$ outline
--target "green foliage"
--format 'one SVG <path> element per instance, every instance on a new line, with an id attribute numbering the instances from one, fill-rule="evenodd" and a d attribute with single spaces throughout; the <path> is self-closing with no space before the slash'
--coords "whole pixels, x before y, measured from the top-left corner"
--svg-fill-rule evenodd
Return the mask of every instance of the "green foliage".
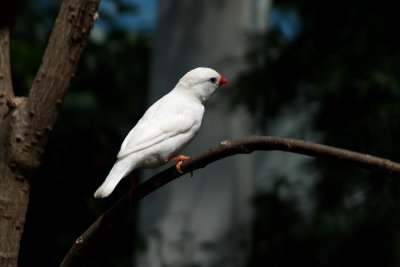
<path id="1" fill-rule="evenodd" d="M 265 124 L 285 107 L 292 105 L 298 99 L 304 99 L 304 105 L 317 103 L 318 109 L 312 119 L 314 129 L 320 134 L 323 143 L 389 158 L 400 162 L 400 122 L 400 49 L 398 14 L 400 3 L 393 1 L 384 2 L 353 0 L 345 2 L 298 1 L 286 0 L 275 2 L 273 10 L 277 10 L 278 18 L 284 19 L 286 13 L 295 13 L 298 19 L 295 34 L 290 36 L 278 25 L 274 24 L 267 35 L 256 38 L 248 55 L 249 69 L 239 78 L 236 104 L 244 104 L 252 111 L 262 115 L 260 121 Z M 288 201 L 272 192 L 257 197 L 255 202 L 256 216 L 254 240 L 255 249 L 250 266 L 288 266 L 300 264 L 311 266 L 396 266 L 400 264 L 397 257 L 400 216 L 400 184 L 396 177 L 388 177 L 380 173 L 358 170 L 350 166 L 316 159 L 312 165 L 320 174 L 311 193 L 315 207 L 311 217 L 305 220 L 297 208 L 296 199 Z"/>

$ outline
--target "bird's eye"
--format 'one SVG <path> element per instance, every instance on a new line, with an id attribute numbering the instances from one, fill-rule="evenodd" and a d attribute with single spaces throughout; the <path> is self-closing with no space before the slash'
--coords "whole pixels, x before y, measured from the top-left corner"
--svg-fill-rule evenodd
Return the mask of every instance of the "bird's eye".
<path id="1" fill-rule="evenodd" d="M 208 80 L 212 83 L 216 83 L 217 79 L 218 78 L 213 77 Z"/>

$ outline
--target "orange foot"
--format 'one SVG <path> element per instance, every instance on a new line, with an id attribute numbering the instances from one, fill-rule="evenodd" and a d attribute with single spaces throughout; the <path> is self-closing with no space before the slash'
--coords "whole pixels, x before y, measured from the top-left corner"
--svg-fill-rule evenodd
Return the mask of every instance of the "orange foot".
<path id="1" fill-rule="evenodd" d="M 186 160 L 190 158 L 190 157 L 182 155 L 178 155 L 178 156 L 171 158 L 171 160 L 178 160 L 178 162 L 175 167 L 176 167 L 176 170 L 181 174 L 183 174 L 183 171 L 182 173 L 180 166 L 181 168 L 182 163 Z"/>

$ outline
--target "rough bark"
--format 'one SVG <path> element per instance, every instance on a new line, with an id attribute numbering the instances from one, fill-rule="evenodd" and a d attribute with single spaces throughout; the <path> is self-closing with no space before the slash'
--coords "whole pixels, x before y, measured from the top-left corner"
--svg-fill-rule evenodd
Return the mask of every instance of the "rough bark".
<path id="1" fill-rule="evenodd" d="M 39 166 L 49 136 L 70 83 L 75 71 L 86 40 L 92 26 L 99 0 L 64 0 L 61 7 L 46 48 L 42 61 L 31 88 L 28 97 L 14 97 L 11 81 L 9 50 L 9 31 L 7 27 L 0 29 L 0 234 L 0 266 L 17 266 L 19 246 L 25 220 L 25 216 L 29 200 L 29 185 L 28 181 L 32 174 Z"/>
<path id="2" fill-rule="evenodd" d="M 14 96 L 12 88 L 10 67 L 9 50 L 9 28 L 4 28 L 0 30 L 0 234 L 0 266 L 16 266 L 16 261 L 18 254 L 19 244 L 25 219 L 25 215 L 28 203 L 29 193 L 29 186 L 27 181 L 15 167 L 9 159 L 10 144 L 9 139 L 10 122 L 11 120 L 9 114 L 10 110 L 14 104 Z"/>
<path id="3" fill-rule="evenodd" d="M 321 158 L 328 158 L 345 162 L 351 165 L 355 165 L 365 168 L 378 170 L 391 175 L 400 176 L 400 164 L 389 160 L 365 154 L 302 140 L 270 136 L 251 136 L 233 141 L 224 141 L 213 148 L 209 150 L 194 156 L 182 163 L 181 170 L 185 173 L 192 172 L 197 169 L 203 168 L 211 163 L 236 154 L 247 154 L 257 151 L 270 151 L 274 150 L 291 152 Z M 177 172 L 174 166 L 155 175 L 138 186 L 131 192 L 123 196 L 110 208 L 106 211 L 77 239 L 64 259 L 60 266 L 63 267 L 75 266 L 77 262 L 85 249 L 91 245 L 98 237 L 121 221 L 131 212 L 135 204 L 143 198 L 166 184 L 183 175 Z"/>

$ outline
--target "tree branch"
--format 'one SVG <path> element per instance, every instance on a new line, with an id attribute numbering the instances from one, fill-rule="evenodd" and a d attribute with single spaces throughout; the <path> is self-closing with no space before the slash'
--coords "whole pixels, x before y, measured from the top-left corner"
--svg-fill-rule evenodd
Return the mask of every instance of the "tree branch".
<path id="1" fill-rule="evenodd" d="M 347 150 L 305 141 L 296 139 L 266 136 L 250 136 L 234 141 L 224 141 L 213 148 L 209 150 L 192 157 L 181 165 L 181 170 L 187 173 L 204 167 L 211 163 L 236 154 L 248 154 L 258 150 L 267 151 L 276 150 L 296 153 L 316 157 L 329 158 L 339 160 L 355 165 L 370 169 L 376 169 L 388 174 L 396 175 L 400 175 L 400 164 L 389 160 Z M 133 193 L 124 195 L 120 200 L 100 216 L 76 241 L 65 257 L 60 266 L 64 267 L 73 266 L 78 259 L 83 250 L 87 247 L 100 235 L 126 216 L 132 209 L 132 205 L 139 202 L 143 198 L 164 185 L 183 175 L 176 171 L 174 167 L 170 167 L 147 180 L 134 189 Z"/>
<path id="2" fill-rule="evenodd" d="M 13 153 L 12 157 L 20 169 L 34 170 L 39 166 L 41 157 L 49 135 L 57 117 L 72 78 L 76 69 L 87 38 L 93 25 L 94 16 L 98 6 L 99 0 L 64 0 L 62 3 L 45 51 L 42 62 L 36 75 L 29 93 L 29 97 L 17 108 L 13 115 L 14 119 L 14 123 L 11 135 L 13 139 L 18 141 L 13 145 Z"/>
<path id="3" fill-rule="evenodd" d="M 45 114 L 58 114 L 58 109 L 62 103 L 70 82 L 73 77 L 86 40 L 92 27 L 99 0 L 64 0 L 62 4 L 51 35 L 40 67 L 35 77 L 29 96 L 28 106 L 34 111 L 47 110 L 52 112 L 45 112 Z M 50 123 L 54 121 L 54 115 L 46 118 Z"/>

